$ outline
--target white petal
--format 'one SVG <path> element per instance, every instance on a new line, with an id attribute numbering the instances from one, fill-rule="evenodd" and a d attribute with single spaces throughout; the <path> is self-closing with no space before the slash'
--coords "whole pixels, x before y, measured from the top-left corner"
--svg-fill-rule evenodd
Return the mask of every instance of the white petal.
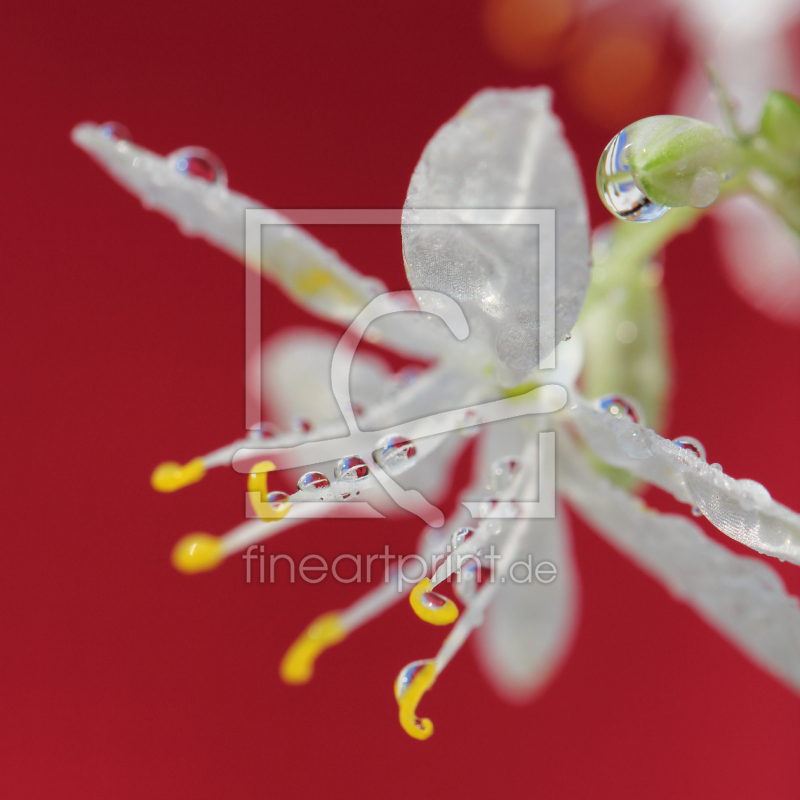
<path id="1" fill-rule="evenodd" d="M 346 435 L 347 428 L 331 390 L 331 361 L 339 337 L 313 329 L 294 328 L 282 331 L 265 342 L 261 352 L 261 361 L 262 397 L 270 408 L 269 419 L 286 429 L 295 418 L 306 419 L 316 427 L 335 422 L 340 423 L 335 430 L 336 436 Z M 388 363 L 379 357 L 360 349 L 354 358 L 350 379 L 352 404 L 367 408 L 377 402 L 389 383 L 392 371 Z M 248 389 L 254 396 L 257 387 L 252 385 L 256 370 L 251 370 L 248 376 Z"/>
<path id="2" fill-rule="evenodd" d="M 750 197 L 736 197 L 722 204 L 714 216 L 717 226 L 717 239 L 731 283 L 743 299 L 765 314 L 779 321 L 794 324 L 800 324 L 800 237 L 770 210 Z"/>
<path id="3" fill-rule="evenodd" d="M 736 555 L 707 537 L 696 524 L 681 516 L 660 514 L 646 508 L 642 502 L 597 476 L 569 442 L 566 435 L 559 436 L 559 487 L 591 525 L 646 572 L 663 583 L 674 596 L 690 605 L 698 614 L 767 671 L 800 691 L 800 609 L 797 598 L 788 595 L 778 574 L 761 560 Z"/>
<path id="4" fill-rule="evenodd" d="M 534 577 L 527 583 L 527 567 L 517 566 L 515 573 L 520 583 L 509 580 L 498 587 L 496 596 L 485 615 L 485 621 L 476 638 L 477 651 L 486 676 L 499 695 L 512 702 L 526 701 L 541 690 L 555 672 L 570 649 L 578 618 L 579 596 L 577 567 L 574 560 L 566 510 L 559 504 L 555 520 L 529 520 L 516 560 L 524 563 L 530 554 L 533 566 L 543 561 L 550 561 L 558 570 L 556 578 L 550 583 L 542 583 Z"/>
<path id="5" fill-rule="evenodd" d="M 679 500 L 697 507 L 719 530 L 756 551 L 800 564 L 800 515 L 771 499 L 768 491 L 755 481 L 734 479 L 649 429 L 595 408 L 581 398 L 573 398 L 572 415 L 584 439 L 599 458 L 611 465 L 625 469 L 672 494 Z"/>
<path id="6" fill-rule="evenodd" d="M 550 111 L 551 92 L 541 89 L 487 90 L 476 95 L 452 120 L 441 128 L 426 147 L 412 178 L 404 210 L 402 233 L 406 271 L 412 288 L 441 291 L 459 302 L 469 322 L 472 335 L 496 350 L 501 360 L 513 369 L 526 370 L 535 367 L 571 329 L 583 303 L 589 280 L 589 236 L 585 198 L 577 164 L 556 116 Z M 556 231 L 555 308 L 546 310 L 539 320 L 539 228 L 531 225 L 473 225 L 475 209 L 512 209 L 503 218 L 511 222 L 519 216 L 513 209 L 555 209 Z M 465 209 L 448 217 L 453 224 L 439 225 L 421 224 L 426 209 Z M 540 322 L 543 330 L 555 331 L 555 339 L 538 342 Z"/>
<path id="7" fill-rule="evenodd" d="M 175 222 L 181 231 L 188 236 L 200 236 L 271 280 L 299 305 L 319 317 L 348 325 L 372 298 L 387 289 L 380 280 L 362 275 L 342 260 L 337 254 L 285 217 L 253 199 L 228 189 L 224 182 L 214 184 L 180 173 L 170 157 L 163 157 L 134 144 L 109 138 L 99 126 L 86 122 L 73 129 L 72 140 L 93 158 L 121 185 L 140 199 L 146 208 L 157 210 Z M 368 337 L 403 353 L 426 357 L 434 356 L 453 338 L 437 321 L 431 322 L 424 314 L 395 315 L 376 322 Z M 261 250 L 245 253 L 245 211 L 258 208 L 272 224 L 261 225 Z"/>

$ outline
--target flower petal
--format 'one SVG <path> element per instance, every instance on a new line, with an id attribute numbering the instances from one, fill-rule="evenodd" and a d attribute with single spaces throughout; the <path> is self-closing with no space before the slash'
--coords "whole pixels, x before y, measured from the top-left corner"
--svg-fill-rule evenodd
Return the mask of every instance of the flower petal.
<path id="1" fill-rule="evenodd" d="M 578 572 L 573 556 L 566 510 L 559 504 L 555 520 L 529 520 L 517 558 L 523 565 L 531 554 L 533 565 L 549 560 L 557 569 L 557 575 L 551 583 L 544 583 L 527 574 L 527 567 L 517 567 L 510 580 L 498 587 L 497 595 L 488 609 L 476 639 L 477 651 L 486 676 L 499 695 L 512 702 L 521 702 L 529 699 L 544 687 L 569 651 L 577 624 L 579 603 Z"/>
<path id="2" fill-rule="evenodd" d="M 736 480 L 651 430 L 630 421 L 596 409 L 582 398 L 573 398 L 572 415 L 584 439 L 596 455 L 608 464 L 625 469 L 672 494 L 678 500 L 695 506 L 719 530 L 756 551 L 800 564 L 800 515 L 771 499 L 768 491 L 760 484 L 749 479 Z"/>
<path id="3" fill-rule="evenodd" d="M 589 232 L 585 197 L 576 160 L 563 135 L 558 118 L 550 111 L 551 93 L 547 88 L 481 91 L 430 140 L 413 175 L 404 209 L 402 233 L 406 271 L 412 288 L 443 292 L 460 303 L 475 337 L 496 351 L 501 360 L 512 369 L 527 370 L 536 366 L 572 328 L 583 303 L 589 281 Z M 539 320 L 539 244 L 542 226 L 505 224 L 493 225 L 474 224 L 476 209 L 510 209 L 502 218 L 511 224 L 518 216 L 513 209 L 555 209 L 555 288 L 546 276 L 547 288 L 555 294 L 554 309 L 542 309 L 544 316 Z M 432 209 L 465 209 L 449 215 L 444 225 L 425 224 L 425 211 Z M 539 343 L 539 328 L 551 333 Z"/>
<path id="4" fill-rule="evenodd" d="M 277 284 L 297 304 L 319 317 L 348 325 L 373 297 L 386 291 L 385 285 L 378 279 L 362 275 L 341 259 L 339 255 L 285 217 L 251 198 L 228 189 L 226 181 L 210 182 L 184 174 L 177 169 L 173 158 L 160 156 L 131 142 L 110 138 L 101 126 L 83 122 L 72 131 L 73 142 L 84 150 L 120 184 L 140 199 L 145 207 L 159 211 L 174 222 L 186 236 L 200 236 Z M 402 353 L 426 357 L 434 356 L 452 338 L 442 325 L 418 314 L 406 315 L 398 322 L 396 314 L 376 322 L 367 336 Z M 258 208 L 269 223 L 261 226 L 260 248 L 252 252 L 245 252 L 245 211 Z"/>
<path id="5" fill-rule="evenodd" d="M 797 598 L 789 595 L 777 573 L 762 560 L 736 555 L 707 537 L 699 527 L 687 518 L 651 511 L 637 498 L 611 485 L 609 481 L 596 475 L 565 435 L 559 436 L 559 487 L 591 525 L 646 572 L 663 583 L 672 594 L 687 603 L 707 622 L 768 672 L 800 691 L 800 609 Z"/>
<path id="6" fill-rule="evenodd" d="M 732 198 L 721 206 L 714 216 L 717 226 L 717 241 L 724 257 L 723 262 L 732 284 L 742 298 L 766 315 L 781 322 L 800 324 L 800 237 L 773 212 L 750 197 Z"/>
<path id="7" fill-rule="evenodd" d="M 336 436 L 346 435 L 347 428 L 333 394 L 331 386 L 331 362 L 338 340 L 334 335 L 308 328 L 290 328 L 280 332 L 265 342 L 260 353 L 253 354 L 255 358 L 261 357 L 261 394 L 270 410 L 270 420 L 285 428 L 290 426 L 291 421 L 299 418 L 307 420 L 316 428 L 337 421 Z M 377 402 L 391 380 L 392 369 L 382 358 L 360 349 L 354 358 L 350 378 L 353 405 L 365 409 Z M 248 375 L 248 389 L 253 397 L 257 397 L 258 386 L 252 385 L 258 374 L 256 362 L 251 359 L 252 368 Z"/>

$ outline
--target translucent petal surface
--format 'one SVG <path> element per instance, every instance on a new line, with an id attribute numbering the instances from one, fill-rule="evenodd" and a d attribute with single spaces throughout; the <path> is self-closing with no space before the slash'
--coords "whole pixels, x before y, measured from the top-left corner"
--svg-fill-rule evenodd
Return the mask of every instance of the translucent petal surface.
<path id="1" fill-rule="evenodd" d="M 542 583 L 534 577 L 528 582 L 527 566 L 517 566 L 513 575 L 519 582 L 508 580 L 499 586 L 496 596 L 486 613 L 484 623 L 477 633 L 477 649 L 487 677 L 500 695 L 513 702 L 525 701 L 541 689 L 552 676 L 569 650 L 578 618 L 579 597 L 577 568 L 573 556 L 566 510 L 560 505 L 554 520 L 529 520 L 516 561 L 524 563 L 531 554 L 533 567 L 545 560 L 553 563 L 559 572 L 551 583 Z"/>
<path id="2" fill-rule="evenodd" d="M 584 193 L 575 158 L 563 135 L 559 121 L 550 110 L 551 96 L 547 88 L 486 91 L 477 94 L 452 120 L 444 125 L 427 145 L 411 180 L 403 216 L 403 244 L 407 275 L 413 289 L 433 289 L 449 295 L 462 306 L 473 335 L 493 348 L 511 369 L 533 369 L 571 329 L 583 303 L 589 280 L 589 233 Z M 509 223 L 519 216 L 514 209 L 555 209 L 556 256 L 555 285 L 548 288 L 556 307 L 545 310 L 544 327 L 551 318 L 556 340 L 539 342 L 539 227 L 531 225 L 476 225 L 474 209 L 510 209 L 504 217 Z M 447 217 L 452 224 L 435 225 L 421 224 L 426 209 L 460 209 Z"/>
<path id="3" fill-rule="evenodd" d="M 778 574 L 761 560 L 736 555 L 707 537 L 699 527 L 686 517 L 658 513 L 646 508 L 642 502 L 597 476 L 562 434 L 559 438 L 559 487 L 592 526 L 640 567 L 665 585 L 672 594 L 687 603 L 704 619 L 771 674 L 800 690 L 800 611 L 797 598 L 788 595 Z"/>
<path id="4" fill-rule="evenodd" d="M 253 199 L 228 189 L 226 181 L 211 183 L 176 169 L 174 157 L 163 157 L 133 143 L 110 138 L 99 125 L 84 122 L 73 130 L 72 139 L 107 171 L 121 185 L 140 199 L 145 207 L 158 211 L 173 221 L 186 236 L 198 236 L 248 265 L 275 283 L 294 301 L 319 317 L 348 325 L 372 298 L 387 289 L 380 280 L 362 275 L 346 263 L 334 252 L 284 216 Z M 437 321 L 433 323 L 420 313 L 390 316 L 375 323 L 367 336 L 403 353 L 421 356 L 436 356 L 453 338 Z M 259 209 L 268 223 L 261 226 L 260 250 L 245 253 L 245 213 L 247 209 Z"/>
<path id="5" fill-rule="evenodd" d="M 756 551 L 800 564 L 800 515 L 771 499 L 768 491 L 755 481 L 734 479 L 649 429 L 595 408 L 585 401 L 576 399 L 572 408 L 573 417 L 583 437 L 597 456 L 607 463 L 630 471 L 639 477 L 664 489 L 681 501 L 697 507 L 719 530 Z"/>

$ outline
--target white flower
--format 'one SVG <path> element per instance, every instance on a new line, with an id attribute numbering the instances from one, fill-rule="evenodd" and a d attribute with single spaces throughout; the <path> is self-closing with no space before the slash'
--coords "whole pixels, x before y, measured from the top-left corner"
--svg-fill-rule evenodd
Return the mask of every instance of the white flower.
<path id="1" fill-rule="evenodd" d="M 480 411 L 460 419 L 462 430 L 420 438 L 394 449 L 396 481 L 404 486 L 421 488 L 432 503 L 441 494 L 468 433 L 481 426 L 474 483 L 460 499 L 523 502 L 537 500 L 540 432 L 555 431 L 558 492 L 604 536 L 772 674 L 800 690 L 800 609 L 775 572 L 761 560 L 738 556 L 713 541 L 688 517 L 656 513 L 608 478 L 593 457 L 673 495 L 731 537 L 759 552 L 800 564 L 800 516 L 773 501 L 764 487 L 749 480 L 734 480 L 706 462 L 701 447 L 687 438 L 674 444 L 645 427 L 636 403 L 616 395 L 589 402 L 575 387 L 580 373 L 589 390 L 611 380 L 637 396 L 655 416 L 663 400 L 662 331 L 658 286 L 646 251 L 633 259 L 629 239 L 620 251 L 612 240 L 597 242 L 591 298 L 571 338 L 557 346 L 557 370 L 532 370 L 556 343 L 537 341 L 538 275 L 534 232 L 523 227 L 418 226 L 418 211 L 428 208 L 464 209 L 462 221 L 476 208 L 555 208 L 557 265 L 555 331 L 559 340 L 573 329 L 590 281 L 588 220 L 577 168 L 545 89 L 481 92 L 433 137 L 414 173 L 404 213 L 403 244 L 407 270 L 413 289 L 444 292 L 461 304 L 472 333 L 458 344 L 439 321 L 420 312 L 380 318 L 368 333 L 372 340 L 404 354 L 434 361 L 420 376 L 395 375 L 376 357 L 356 357 L 351 384 L 360 429 L 374 430 L 526 392 L 545 408 L 548 391 L 531 387 L 560 382 L 570 395 L 565 408 L 481 425 Z M 568 650 L 577 617 L 578 582 L 566 516 L 560 506 L 554 519 L 471 519 L 463 505 L 444 526 L 424 529 L 419 553 L 447 555 L 453 532 L 474 524 L 474 534 L 456 537 L 457 556 L 477 556 L 492 545 L 501 556 L 492 579 L 477 589 L 464 568 L 461 616 L 452 600 L 442 602 L 430 591 L 460 566 L 452 555 L 410 591 L 416 614 L 435 624 L 455 623 L 437 655 L 401 670 L 396 689 L 402 726 L 414 738 L 427 739 L 434 727 L 414 714 L 419 700 L 476 627 L 481 660 L 495 689 L 512 700 L 526 699 L 542 688 Z M 228 189 L 222 169 L 207 152 L 182 150 L 165 160 L 115 135 L 108 127 L 83 124 L 72 135 L 115 179 L 189 233 L 200 235 L 273 280 L 292 298 L 323 319 L 349 324 L 383 288 L 379 281 L 361 276 L 299 227 L 265 226 L 262 261 L 244 247 L 244 211 L 259 204 Z M 278 423 L 291 429 L 259 442 L 262 458 L 307 441 L 334 439 L 348 432 L 327 380 L 336 340 L 321 333 L 281 334 L 267 347 L 261 372 Z M 315 516 L 331 514 L 343 504 L 300 504 L 308 493 L 268 498 L 267 473 L 273 464 L 262 465 L 247 480 L 259 516 L 218 538 L 196 533 L 178 542 L 172 560 L 187 573 L 214 567 L 224 558 Z M 375 588 L 351 607 L 316 619 L 288 652 L 280 668 L 287 682 L 310 679 L 316 657 L 405 595 L 391 581 Z M 154 487 L 168 492 L 201 479 L 209 468 L 230 464 L 236 452 L 255 443 L 247 437 L 184 465 L 164 464 L 153 473 Z M 330 463 L 312 495 L 332 500 L 356 493 L 377 509 L 390 510 L 384 488 L 370 473 L 354 481 L 332 480 Z M 504 581 L 514 559 L 530 553 L 557 566 L 557 578 L 549 583 Z M 636 359 L 628 363 L 625 348 L 636 341 Z"/>

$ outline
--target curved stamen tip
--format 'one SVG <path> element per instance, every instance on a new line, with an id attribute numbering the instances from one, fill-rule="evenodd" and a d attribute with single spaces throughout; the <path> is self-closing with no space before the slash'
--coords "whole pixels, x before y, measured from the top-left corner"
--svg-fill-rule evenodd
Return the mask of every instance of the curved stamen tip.
<path id="1" fill-rule="evenodd" d="M 183 466 L 175 462 L 164 462 L 155 469 L 151 477 L 151 483 L 154 489 L 161 492 L 172 492 L 199 481 L 206 475 L 205 463 L 202 457 L 197 457 Z"/>
<path id="2" fill-rule="evenodd" d="M 225 556 L 221 540 L 217 537 L 203 533 L 193 533 L 184 537 L 177 542 L 172 552 L 172 562 L 175 568 L 184 573 L 196 573 L 211 570 L 224 560 Z"/>
<path id="3" fill-rule="evenodd" d="M 289 684 L 303 684 L 308 682 L 313 675 L 315 661 L 326 649 L 342 641 L 348 634 L 348 630 L 342 625 L 339 613 L 332 612 L 320 616 L 312 622 L 291 646 L 280 663 L 280 674 L 283 681 Z"/>
<path id="4" fill-rule="evenodd" d="M 453 601 L 431 591 L 431 582 L 429 578 L 424 578 L 411 591 L 409 600 L 414 611 L 422 620 L 435 625 L 447 625 L 453 623 L 459 616 L 458 608 Z"/>
<path id="5" fill-rule="evenodd" d="M 428 739 L 433 733 L 434 729 L 432 721 L 428 718 L 419 719 L 416 715 L 416 709 L 423 695 L 435 683 L 436 673 L 435 663 L 431 662 L 418 671 L 408 687 L 401 696 L 397 698 L 399 709 L 399 721 L 404 730 L 413 738 L 420 740 Z"/>
<path id="6" fill-rule="evenodd" d="M 276 469 L 275 465 L 269 461 L 263 461 L 253 466 L 248 477 L 247 487 L 249 500 L 254 511 L 263 521 L 273 521 L 281 519 L 286 516 L 292 505 L 282 499 L 277 501 L 269 497 L 267 477 L 267 473 Z M 281 496 L 285 498 L 286 494 Z"/>

